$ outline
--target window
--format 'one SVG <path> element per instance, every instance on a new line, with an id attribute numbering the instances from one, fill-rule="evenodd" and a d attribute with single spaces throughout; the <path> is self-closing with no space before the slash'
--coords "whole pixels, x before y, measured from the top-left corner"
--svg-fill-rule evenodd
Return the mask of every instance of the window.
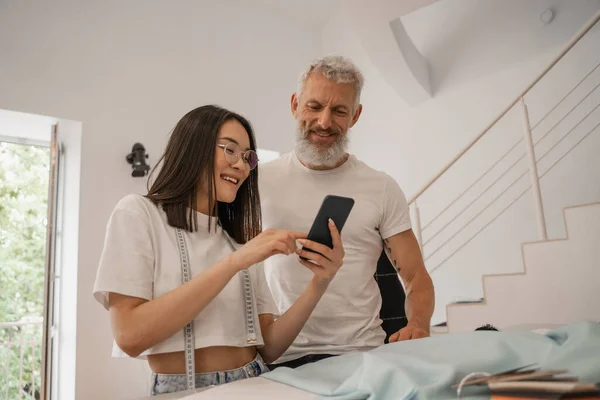
<path id="1" fill-rule="evenodd" d="M 0 288 L 0 358 L 5 364 L 0 377 L 0 398 L 40 398 L 41 386 L 43 329 L 44 317 L 44 295 L 46 260 L 46 223 L 48 212 L 49 148 L 45 146 L 12 143 L 0 140 Z"/>

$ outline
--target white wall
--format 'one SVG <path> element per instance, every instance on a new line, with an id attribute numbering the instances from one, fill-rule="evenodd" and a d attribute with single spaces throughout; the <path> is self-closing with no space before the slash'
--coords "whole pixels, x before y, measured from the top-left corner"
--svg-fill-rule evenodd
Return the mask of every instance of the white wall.
<path id="1" fill-rule="evenodd" d="M 245 1 L 132 1 L 52 2 L 4 1 L 0 6 L 0 108 L 73 119 L 82 122 L 81 185 L 80 195 L 77 300 L 76 399 L 135 398 L 146 394 L 148 377 L 143 361 L 110 359 L 111 337 L 107 313 L 92 299 L 91 292 L 104 237 L 105 224 L 114 205 L 124 194 L 145 191 L 145 180 L 130 178 L 131 167 L 124 159 L 134 142 L 142 142 L 150 155 L 150 163 L 156 161 L 170 131 L 181 116 L 194 107 L 208 103 L 217 103 L 241 113 L 249 118 L 256 129 L 260 147 L 280 151 L 288 150 L 293 144 L 293 121 L 289 113 L 289 98 L 296 86 L 296 78 L 308 61 L 320 54 L 320 32 L 309 25 L 251 5 Z"/>
<path id="2" fill-rule="evenodd" d="M 408 107 L 387 84 L 368 56 L 353 28 L 350 16 L 343 9 L 333 15 L 323 32 L 323 54 L 345 54 L 353 59 L 365 74 L 366 82 L 362 102 L 365 110 L 352 132 L 351 148 L 359 157 L 374 167 L 390 173 L 410 197 L 505 108 L 547 65 L 570 38 L 600 6 L 600 2 L 539 1 L 531 2 L 451 1 L 445 0 L 402 18 L 408 32 L 431 64 L 435 93 L 432 99 L 414 108 Z M 475 298 L 482 296 L 481 274 L 522 270 L 519 243 L 537 239 L 532 197 L 529 191 L 492 225 L 433 273 L 437 304 L 433 322 L 445 321 L 445 304 L 460 297 Z M 596 131 L 541 180 L 549 232 L 552 238 L 565 234 L 560 210 L 565 206 L 600 201 L 600 188 L 585 182 L 581 175 L 584 170 L 590 183 L 598 180 L 600 165 L 597 156 L 600 131 Z M 522 117 L 519 109 L 515 109 L 451 171 L 430 189 L 420 201 L 420 210 L 425 225 L 517 141 L 522 137 Z M 527 98 L 533 124 L 600 60 L 600 28 L 596 27 L 550 75 Z M 522 192 L 528 183 L 526 175 L 520 182 L 443 250 L 434 255 L 427 263 L 430 268 L 449 256 Z M 449 220 L 507 167 L 526 150 L 521 143 L 502 164 L 424 233 L 425 239 Z M 586 122 L 539 164 L 541 174 L 592 127 Z M 480 208 L 470 207 L 466 213 L 425 248 L 426 255 L 444 242 L 453 231 L 479 212 Z M 482 199 L 486 201 L 501 193 L 510 178 L 519 176 L 527 167 L 525 159 L 498 186 Z M 535 150 L 540 154 L 569 130 L 562 124 Z M 544 28 L 539 22 L 539 13 L 549 6 L 556 7 L 556 20 Z M 598 104 L 600 92 L 596 91 L 571 119 L 575 121 Z M 580 95 L 600 81 L 598 69 L 574 95 Z M 556 117 L 541 124 L 533 134 L 537 139 L 557 121 Z M 574 103 L 570 98 L 561 109 L 563 114 Z M 592 122 L 600 119 L 597 109 L 590 117 Z"/>

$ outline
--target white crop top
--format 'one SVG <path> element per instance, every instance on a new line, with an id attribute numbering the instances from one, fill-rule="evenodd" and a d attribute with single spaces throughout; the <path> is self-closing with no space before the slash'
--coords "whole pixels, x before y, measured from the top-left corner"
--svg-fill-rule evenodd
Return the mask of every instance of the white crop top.
<path id="1" fill-rule="evenodd" d="M 128 195 L 117 204 L 108 222 L 104 246 L 93 291 L 95 298 L 108 309 L 108 292 L 152 300 L 182 285 L 180 257 L 176 236 L 176 229 L 168 225 L 166 213 L 153 204 L 149 199 L 139 195 Z M 247 347 L 244 295 L 241 273 L 238 273 L 194 320 L 195 347 L 226 346 Z M 211 217 L 211 232 L 207 231 L 209 216 L 197 213 L 198 231 L 194 233 L 183 231 L 189 256 L 189 263 L 192 277 L 215 264 L 233 251 L 222 229 L 216 225 L 216 218 Z M 266 282 L 262 263 L 249 268 L 252 288 L 256 326 L 257 342 L 251 345 L 260 346 L 264 344 L 257 318 L 258 314 L 276 314 L 277 310 Z M 140 356 L 184 350 L 184 336 L 182 330 L 144 352 Z M 115 343 L 113 347 L 113 356 L 126 356 Z"/>

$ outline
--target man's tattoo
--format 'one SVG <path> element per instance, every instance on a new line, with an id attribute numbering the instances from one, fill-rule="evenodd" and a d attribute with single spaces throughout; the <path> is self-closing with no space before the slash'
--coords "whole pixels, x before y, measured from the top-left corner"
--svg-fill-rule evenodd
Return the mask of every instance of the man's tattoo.
<path id="1" fill-rule="evenodd" d="M 389 245 L 389 241 L 386 239 L 382 242 L 384 242 L 384 249 L 387 255 L 390 259 L 392 259 L 392 251 Z M 397 266 L 397 263 L 395 259 L 394 259 L 392 260 L 391 260 L 396 271 L 397 271 L 399 274 L 400 270 Z"/>
<path id="2" fill-rule="evenodd" d="M 384 247 L 386 252 L 390 257 L 391 255 L 391 249 L 389 245 L 389 241 L 387 239 L 385 240 L 384 241 Z"/>

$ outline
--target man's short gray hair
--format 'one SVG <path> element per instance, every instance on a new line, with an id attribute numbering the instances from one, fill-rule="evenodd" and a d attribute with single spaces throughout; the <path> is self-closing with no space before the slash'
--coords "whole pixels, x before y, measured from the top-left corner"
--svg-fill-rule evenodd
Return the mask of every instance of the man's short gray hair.
<path id="1" fill-rule="evenodd" d="M 351 60 L 342 56 L 327 56 L 314 60 L 304 72 L 299 81 L 297 93 L 298 97 L 300 97 L 306 82 L 313 72 L 320 73 L 328 79 L 336 83 L 349 83 L 353 84 L 355 91 L 355 95 L 354 112 L 359 106 L 361 93 L 364 83 L 364 77 L 360 71 Z"/>

